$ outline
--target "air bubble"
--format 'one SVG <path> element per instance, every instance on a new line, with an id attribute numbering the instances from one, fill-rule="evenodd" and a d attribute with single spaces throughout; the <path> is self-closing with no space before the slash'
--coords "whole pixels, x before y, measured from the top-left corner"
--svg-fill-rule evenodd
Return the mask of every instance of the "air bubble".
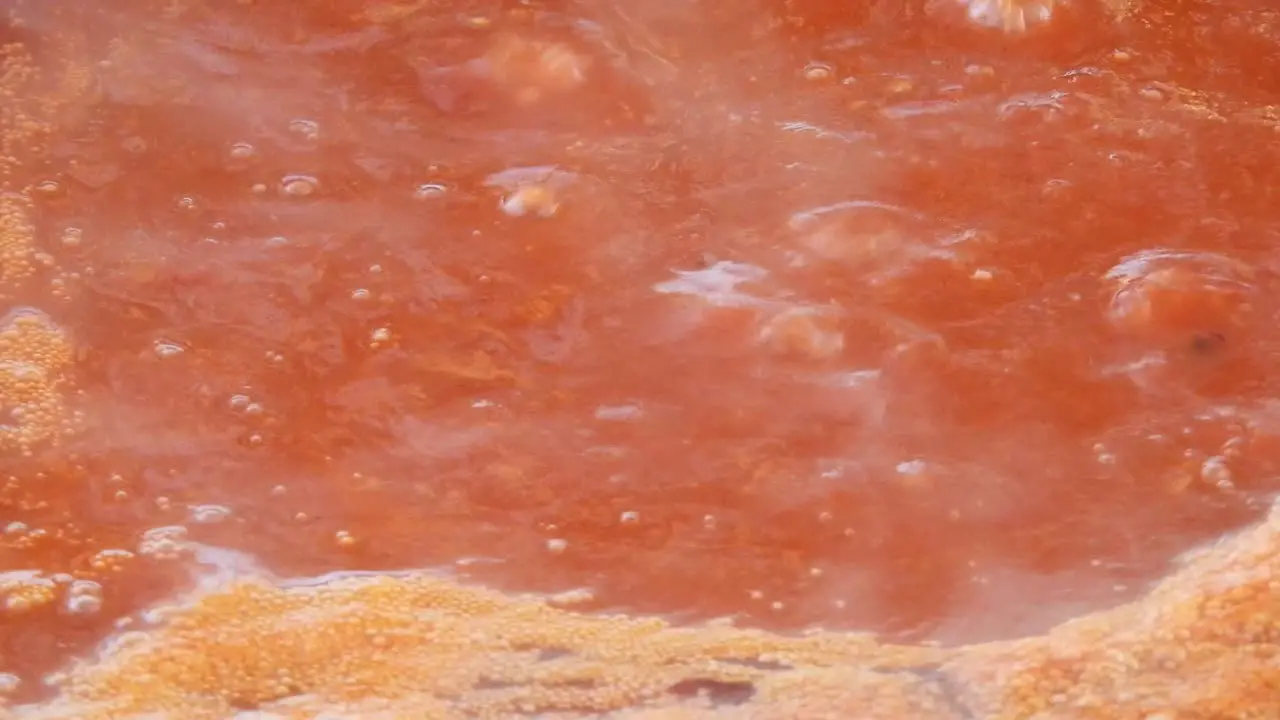
<path id="1" fill-rule="evenodd" d="M 159 358 L 168 358 L 177 356 L 185 352 L 185 348 L 178 344 L 167 340 L 156 340 L 153 346 L 154 351 Z"/>
<path id="2" fill-rule="evenodd" d="M 303 175 L 289 175 L 282 179 L 281 184 L 281 191 L 284 195 L 294 197 L 307 197 L 312 195 L 318 191 L 319 187 L 319 182 L 314 177 Z"/>
<path id="3" fill-rule="evenodd" d="M 182 526 L 165 526 L 151 529 L 143 533 L 137 549 L 139 555 L 159 560 L 175 560 L 191 550 L 187 541 L 187 529 Z"/>
<path id="4" fill-rule="evenodd" d="M 926 469 L 926 465 L 925 461 L 918 459 L 913 460 L 900 463 L 895 467 L 898 473 L 906 475 L 917 475 L 923 473 Z"/>
<path id="5" fill-rule="evenodd" d="M 79 228 L 73 227 L 69 227 L 63 230 L 62 239 L 63 245 L 70 247 L 79 246 L 83 238 L 83 231 Z"/>
<path id="6" fill-rule="evenodd" d="M 803 69 L 802 73 L 805 78 L 812 81 L 830 79 L 833 74 L 833 70 L 831 66 L 827 64 L 819 62 L 811 62 Z"/>
<path id="7" fill-rule="evenodd" d="M 1234 488 L 1232 474 L 1224 459 L 1218 455 L 1207 459 L 1203 462 L 1200 473 L 1201 480 L 1222 490 L 1229 490 Z"/>
<path id="8" fill-rule="evenodd" d="M 230 157 L 237 160 L 244 160 L 252 158 L 256 153 L 256 148 L 251 144 L 247 142 L 240 142 L 232 145 L 229 150 Z"/>
<path id="9" fill-rule="evenodd" d="M 444 185 L 436 183 L 425 183 L 417 187 L 414 192 L 414 198 L 421 200 L 438 197 L 444 195 L 448 189 Z"/>
<path id="10" fill-rule="evenodd" d="M 567 548 L 568 544 L 567 540 L 558 538 L 553 538 L 546 541 L 546 546 L 549 551 L 555 554 L 562 554 Z"/>
<path id="11" fill-rule="evenodd" d="M 69 585 L 64 601 L 64 608 L 68 613 L 80 615 L 92 615 L 100 611 L 103 605 L 102 586 L 96 582 L 85 580 L 75 580 Z"/>
<path id="12" fill-rule="evenodd" d="M 212 524 L 221 522 L 229 518 L 232 514 L 231 509 L 225 506 L 205 504 L 203 505 L 194 505 L 189 508 L 190 518 L 193 522 L 201 524 Z"/>
<path id="13" fill-rule="evenodd" d="M 306 119 L 294 119 L 289 124 L 289 131 L 300 136 L 309 141 L 315 141 L 319 138 L 320 128 L 319 123 L 315 121 Z"/>
<path id="14" fill-rule="evenodd" d="M 560 204 L 553 190 L 545 185 L 526 185 L 516 190 L 504 198 L 500 203 L 501 210 L 506 214 L 513 217 L 521 217 L 529 215 L 534 215 L 545 218 L 554 216 L 559 210 Z"/>
<path id="15" fill-rule="evenodd" d="M 618 406 L 600 406 L 595 413 L 595 418 L 600 420 L 609 421 L 622 421 L 635 420 L 640 418 L 644 415 L 642 409 L 636 405 L 622 405 Z"/>

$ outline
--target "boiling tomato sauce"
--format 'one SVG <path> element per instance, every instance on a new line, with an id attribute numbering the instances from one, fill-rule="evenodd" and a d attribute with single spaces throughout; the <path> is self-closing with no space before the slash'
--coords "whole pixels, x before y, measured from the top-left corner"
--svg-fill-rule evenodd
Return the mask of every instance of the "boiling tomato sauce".
<path id="1" fill-rule="evenodd" d="M 1064 619 L 1138 598 L 1179 553 L 1256 519 L 1274 489 L 1277 461 L 1277 139 L 1277 11 L 1247 0 L 1111 7 L 1029 3 L 1025 19 L 993 30 L 958 3 L 740 2 L 576 2 L 113 3 L 108 10 L 17 4 L 4 40 L 47 80 L 66 61 L 91 81 L 74 93 L 11 71 L 2 82 L 32 98 L 65 98 L 40 116 L 42 139 L 21 142 L 22 117 L 5 116 L 7 210 L 0 279 L 12 339 L 20 321 L 73 349 L 66 381 L 23 391 L 21 362 L 58 374 L 63 366 L 0 333 L 2 451 L 0 666 L 21 701 L 42 697 L 42 676 L 89 652 L 127 619 L 221 563 L 256 565 L 282 577 L 446 566 L 466 580 L 508 592 L 582 592 L 579 610 L 661 615 L 682 622 L 725 616 L 766 630 L 863 629 L 902 641 L 975 642 L 1041 632 Z"/>

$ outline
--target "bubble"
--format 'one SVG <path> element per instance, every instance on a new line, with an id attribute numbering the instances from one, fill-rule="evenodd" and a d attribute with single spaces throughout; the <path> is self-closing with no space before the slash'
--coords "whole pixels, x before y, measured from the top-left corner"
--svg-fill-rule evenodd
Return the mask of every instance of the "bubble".
<path id="1" fill-rule="evenodd" d="M 1222 490 L 1229 490 L 1234 488 L 1232 473 L 1223 457 L 1219 456 L 1209 457 L 1204 461 L 1200 470 L 1200 478 L 1206 483 Z"/>
<path id="2" fill-rule="evenodd" d="M 64 188 L 59 183 L 53 180 L 46 180 L 38 183 L 34 186 L 34 190 L 44 195 L 52 196 L 60 194 Z"/>
<path id="3" fill-rule="evenodd" d="M 228 401 L 228 406 L 233 410 L 242 410 L 250 404 L 250 399 L 247 395 L 239 394 L 235 394 L 230 397 Z"/>
<path id="4" fill-rule="evenodd" d="M 389 328 L 381 327 L 373 330 L 370 334 L 370 338 L 373 343 L 381 343 L 389 341 L 391 338 L 391 332 Z"/>
<path id="5" fill-rule="evenodd" d="M 436 183 L 426 183 L 420 185 L 415 188 L 414 193 L 415 198 L 421 200 L 443 196 L 448 191 L 444 185 Z"/>
<path id="6" fill-rule="evenodd" d="M 1124 259 L 1104 276 L 1114 289 L 1107 315 L 1113 326 L 1131 336 L 1160 342 L 1179 341 L 1191 342 L 1197 334 L 1225 332 L 1241 327 L 1251 314 L 1251 302 L 1255 293 L 1253 267 L 1223 255 L 1157 249 L 1139 252 Z"/>
<path id="7" fill-rule="evenodd" d="M 21 685 L 21 680 L 17 675 L 10 673 L 4 672 L 0 674 L 0 695 L 11 695 L 17 692 Z"/>
<path id="8" fill-rule="evenodd" d="M 222 522 L 229 518 L 232 514 L 231 509 L 225 506 L 206 504 L 194 505 L 189 508 L 189 516 L 192 522 L 203 524 L 212 524 Z"/>
<path id="9" fill-rule="evenodd" d="M 88 615 L 95 614 L 101 610 L 103 604 L 102 587 L 99 583 L 88 580 L 74 580 L 68 588 L 64 601 L 64 608 L 68 613 L 80 615 Z"/>
<path id="10" fill-rule="evenodd" d="M 351 292 L 351 298 L 354 300 L 366 300 L 371 297 L 371 293 L 368 289 L 362 288 L 357 288 Z"/>
<path id="11" fill-rule="evenodd" d="M 535 215 L 541 217 L 553 217 L 561 207 L 555 194 L 547 185 L 535 184 L 519 188 L 505 197 L 500 204 L 501 210 L 506 214 L 513 217 L 522 217 L 528 215 Z"/>
<path id="12" fill-rule="evenodd" d="M 281 191 L 284 195 L 292 197 L 307 197 L 312 195 L 319 190 L 319 182 L 314 177 L 302 175 L 291 175 L 285 177 L 281 182 Z"/>
<path id="13" fill-rule="evenodd" d="M 185 348 L 179 344 L 168 340 L 158 340 L 153 343 L 153 348 L 156 355 L 161 358 L 169 358 L 178 356 L 185 352 Z"/>
<path id="14" fill-rule="evenodd" d="M 187 528 L 183 526 L 164 526 L 150 529 L 144 532 L 138 546 L 138 554 L 159 560 L 174 560 L 184 555 L 190 551 L 190 547 L 187 541 Z"/>
<path id="15" fill-rule="evenodd" d="M 886 92 L 890 94 L 899 95 L 910 92 L 915 88 L 915 84 L 911 79 L 904 77 L 897 77 L 888 81 L 885 87 Z"/>
<path id="16" fill-rule="evenodd" d="M 833 74 L 833 69 L 829 64 L 818 62 L 811 62 L 803 69 L 802 74 L 805 79 L 813 81 L 830 79 Z"/>
<path id="17" fill-rule="evenodd" d="M 638 512 L 634 511 L 626 511 L 620 514 L 620 522 L 623 524 L 635 524 L 639 522 L 640 516 Z"/>
<path id="18" fill-rule="evenodd" d="M 63 245 L 70 247 L 78 246 L 81 242 L 84 234 L 80 228 L 73 227 L 69 227 L 63 230 L 62 239 Z"/>
<path id="19" fill-rule="evenodd" d="M 1008 33 L 1024 32 L 1030 27 L 1047 22 L 1052 18 L 1054 7 L 1060 0 L 965 0 L 966 14 L 970 22 L 981 26 L 1002 30 Z"/>
<path id="20" fill-rule="evenodd" d="M 294 119 L 289 124 L 288 128 L 290 132 L 300 136 L 309 141 L 315 141 L 319 138 L 320 128 L 319 123 L 315 121 L 306 119 Z"/>
<path id="21" fill-rule="evenodd" d="M 897 472 L 904 475 L 917 475 L 925 472 L 927 466 L 924 460 L 918 459 L 901 462 L 896 467 Z"/>
<path id="22" fill-rule="evenodd" d="M 335 533 L 335 541 L 338 546 L 343 547 L 353 547 L 356 543 L 356 539 L 347 531 L 343 530 Z"/>
<path id="23" fill-rule="evenodd" d="M 759 331 L 759 340 L 775 353 L 812 359 L 822 359 L 834 357 L 844 349 L 844 336 L 836 324 L 836 318 L 830 313 L 814 308 L 792 308 L 771 317 Z"/>
<path id="24" fill-rule="evenodd" d="M 554 554 L 562 554 L 567 548 L 568 544 L 567 540 L 559 538 L 553 538 L 546 541 L 546 546 L 548 551 Z"/>
<path id="25" fill-rule="evenodd" d="M 239 142 L 232 145 L 229 149 L 228 153 L 231 158 L 238 160 L 244 160 L 253 158 L 257 153 L 256 149 L 251 143 L 245 142 Z"/>
<path id="26" fill-rule="evenodd" d="M 592 61 L 563 43 L 534 40 L 514 35 L 503 35 L 498 37 L 481 61 L 491 79 L 506 90 L 518 104 L 527 105 L 538 102 L 553 94 L 562 94 L 576 89 L 584 83 Z"/>
<path id="27" fill-rule="evenodd" d="M 197 201 L 194 197 L 188 196 L 183 196 L 178 199 L 177 204 L 180 209 L 189 210 L 195 209 L 197 206 Z"/>
<path id="28" fill-rule="evenodd" d="M 99 572 L 105 571 L 120 572 L 131 561 L 135 558 L 135 554 L 127 550 L 107 548 L 98 552 L 89 560 L 89 566 Z"/>
<path id="29" fill-rule="evenodd" d="M 638 405 L 622 405 L 620 406 L 602 406 L 598 408 L 595 413 L 595 418 L 600 420 L 611 421 L 625 421 L 638 419 L 643 416 L 643 411 Z"/>

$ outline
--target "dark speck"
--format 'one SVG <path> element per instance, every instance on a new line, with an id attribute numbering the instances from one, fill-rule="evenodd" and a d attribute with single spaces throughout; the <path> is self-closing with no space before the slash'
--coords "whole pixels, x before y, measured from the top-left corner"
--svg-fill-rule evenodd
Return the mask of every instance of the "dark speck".
<path id="1" fill-rule="evenodd" d="M 1217 332 L 1202 332 L 1195 335 L 1191 342 L 1191 349 L 1198 354 L 1209 354 L 1218 350 L 1225 344 L 1226 340 L 1225 336 L 1221 333 Z"/>

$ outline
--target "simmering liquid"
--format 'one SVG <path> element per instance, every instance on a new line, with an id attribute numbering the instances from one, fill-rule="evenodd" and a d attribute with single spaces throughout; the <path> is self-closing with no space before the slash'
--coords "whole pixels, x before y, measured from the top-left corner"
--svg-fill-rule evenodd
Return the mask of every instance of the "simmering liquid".
<path id="1" fill-rule="evenodd" d="M 1145 642 L 1186 619 L 1144 611 L 1162 598 L 1225 590 L 1195 570 L 1150 597 L 1154 582 L 1185 566 L 1179 555 L 1264 517 L 1280 470 L 1278 235 L 1280 13 L 1261 0 L 1125 3 L 989 2 L 602 0 L 274 3 L 12 2 L 0 36 L 0 690 L 15 717 L 228 717 L 257 710 L 287 717 L 346 716 L 340 703 L 403 698 L 385 666 L 335 665 L 337 657 L 420 658 L 413 705 L 355 706 L 353 717 L 552 717 L 669 707 L 765 717 L 1025 717 L 1054 706 L 1069 718 L 1070 692 L 1000 685 L 1070 619 L 1121 607 L 1076 638 L 1083 648 L 1123 624 Z M 1123 718 L 1222 709 L 1278 677 L 1236 657 L 1238 685 L 1211 691 L 1154 651 L 1136 655 L 1194 686 L 1185 698 L 1165 685 Z M 893 675 L 893 690 L 831 699 L 831 707 L 784 703 L 862 681 L 811 675 L 767 691 L 771 663 Z M 514 701 L 497 690 L 543 677 L 493 658 L 536 649 L 601 658 Z M 482 668 L 449 686 L 418 651 L 446 645 L 423 609 L 436 602 L 459 624 L 448 666 Z M 1274 640 L 1267 614 L 1216 636 L 1203 647 L 1260 647 Z M 669 668 L 730 648 L 741 662 L 694 679 Z M 111 667 L 121 636 L 150 649 L 149 686 L 128 657 Z M 657 618 L 668 624 L 642 652 L 621 636 Z M 308 633 L 308 612 L 318 627 L 364 617 L 355 635 Z M 213 605 L 172 609 L 192 592 Z M 216 628 L 196 641 L 173 628 Z M 1277 562 L 1259 549 L 1246 568 Z M 503 621 L 474 618 L 492 603 Z"/>

